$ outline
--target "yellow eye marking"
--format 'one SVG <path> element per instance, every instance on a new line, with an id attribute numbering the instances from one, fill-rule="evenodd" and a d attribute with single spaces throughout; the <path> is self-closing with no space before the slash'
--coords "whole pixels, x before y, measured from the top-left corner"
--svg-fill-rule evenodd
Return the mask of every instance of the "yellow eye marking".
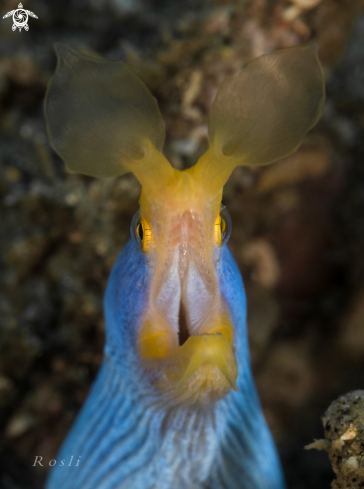
<path id="1" fill-rule="evenodd" d="M 140 222 L 137 227 L 136 232 L 137 235 L 140 240 L 141 245 L 142 247 L 142 251 L 146 253 L 150 250 L 152 243 L 152 231 L 145 218 L 141 217 Z"/>
<path id="2" fill-rule="evenodd" d="M 225 231 L 226 227 L 226 223 L 224 219 L 222 218 L 220 214 L 219 214 L 215 220 L 214 231 L 215 240 L 218 245 L 222 245 L 222 236 Z"/>

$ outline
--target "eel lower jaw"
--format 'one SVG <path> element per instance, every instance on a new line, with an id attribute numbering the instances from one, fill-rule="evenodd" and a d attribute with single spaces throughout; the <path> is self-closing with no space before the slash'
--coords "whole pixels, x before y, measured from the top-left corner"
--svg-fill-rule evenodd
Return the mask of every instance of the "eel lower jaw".
<path id="1" fill-rule="evenodd" d="M 145 368 L 153 373 L 158 387 L 162 392 L 170 394 L 178 400 L 205 403 L 209 401 L 224 398 L 232 389 L 237 390 L 236 382 L 237 376 L 237 365 L 233 347 L 233 327 L 226 317 L 218 326 L 207 328 L 202 327 L 199 334 L 195 334 L 189 337 L 181 346 L 177 346 L 173 332 L 170 328 L 163 327 L 159 322 L 159 328 L 146 324 L 139 337 L 139 346 L 142 360 Z"/>

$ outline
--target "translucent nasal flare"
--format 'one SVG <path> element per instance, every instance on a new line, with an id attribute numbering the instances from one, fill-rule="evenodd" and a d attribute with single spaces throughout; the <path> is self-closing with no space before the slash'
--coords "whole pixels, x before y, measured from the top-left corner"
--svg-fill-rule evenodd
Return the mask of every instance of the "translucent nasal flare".
<path id="1" fill-rule="evenodd" d="M 235 77 L 225 79 L 219 89 L 210 111 L 209 128 L 210 148 L 201 158 L 193 171 L 203 180 L 204 184 L 221 188 L 236 165 L 266 165 L 291 154 L 299 147 L 306 132 L 316 124 L 321 114 L 325 95 L 323 74 L 315 45 L 304 47 L 294 47 L 264 55 L 251 62 Z"/>
<path id="2" fill-rule="evenodd" d="M 156 101 L 142 81 L 121 62 L 112 62 L 91 56 L 78 53 L 58 43 L 55 47 L 58 58 L 58 64 L 56 72 L 49 85 L 46 97 L 45 110 L 50 141 L 57 152 L 65 162 L 69 171 L 97 177 L 112 177 L 132 171 L 140 181 L 151 172 L 155 178 L 170 170 L 170 166 L 161 153 L 163 147 L 165 135 L 164 125 Z"/>

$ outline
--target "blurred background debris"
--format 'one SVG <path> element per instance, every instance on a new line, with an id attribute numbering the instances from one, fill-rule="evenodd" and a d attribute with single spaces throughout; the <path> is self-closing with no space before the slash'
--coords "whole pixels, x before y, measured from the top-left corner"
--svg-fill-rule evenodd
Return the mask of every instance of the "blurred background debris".
<path id="1" fill-rule="evenodd" d="M 294 45 L 316 41 L 327 81 L 327 100 L 322 118 L 296 154 L 267 168 L 236 168 L 225 188 L 223 201 L 232 216 L 233 230 L 229 244 L 244 277 L 248 299 L 249 330 L 252 362 L 263 408 L 279 448 L 289 489 L 328 489 L 334 473 L 324 452 L 304 451 L 303 446 L 323 436 L 319 417 L 332 400 L 347 391 L 364 388 L 364 165 L 364 29 L 363 0 L 189 0 L 182 2 L 167 0 L 24 0 L 24 6 L 39 17 L 29 19 L 29 31 L 11 31 L 12 18 L 0 20 L 0 386 L 0 489 L 41 489 L 49 465 L 86 397 L 101 361 L 104 336 L 102 300 L 108 275 L 119 252 L 129 238 L 130 221 L 138 208 L 139 185 L 131 174 L 119 179 L 100 180 L 67 174 L 62 163 L 49 146 L 43 114 L 43 101 L 46 85 L 57 64 L 52 43 L 63 42 L 73 49 L 98 54 L 110 60 L 124 60 L 145 82 L 159 102 L 166 127 L 165 154 L 176 168 L 191 167 L 208 146 L 207 129 L 209 107 L 223 78 L 237 74 L 248 61 L 264 53 Z M 17 7 L 18 0 L 2 0 L 0 16 Z M 44 467 L 32 467 L 36 455 L 43 455 Z"/>

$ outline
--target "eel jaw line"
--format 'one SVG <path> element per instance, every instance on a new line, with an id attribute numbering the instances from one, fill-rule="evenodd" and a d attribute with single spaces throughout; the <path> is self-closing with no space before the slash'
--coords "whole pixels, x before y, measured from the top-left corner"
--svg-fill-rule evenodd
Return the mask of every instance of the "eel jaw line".
<path id="1" fill-rule="evenodd" d="M 155 266 L 151 285 L 149 302 L 143 317 L 139 333 L 138 344 L 142 362 L 146 369 L 152 373 L 158 387 L 164 392 L 168 392 L 179 399 L 205 402 L 224 397 L 232 388 L 236 391 L 237 367 L 233 345 L 234 330 L 219 290 L 216 274 L 215 259 L 208 259 L 208 253 L 198 238 L 204 234 L 199 231 L 199 220 L 195 218 L 191 212 L 185 212 L 180 220 L 179 239 L 176 246 L 166 246 L 167 251 L 163 256 L 162 266 Z"/>

